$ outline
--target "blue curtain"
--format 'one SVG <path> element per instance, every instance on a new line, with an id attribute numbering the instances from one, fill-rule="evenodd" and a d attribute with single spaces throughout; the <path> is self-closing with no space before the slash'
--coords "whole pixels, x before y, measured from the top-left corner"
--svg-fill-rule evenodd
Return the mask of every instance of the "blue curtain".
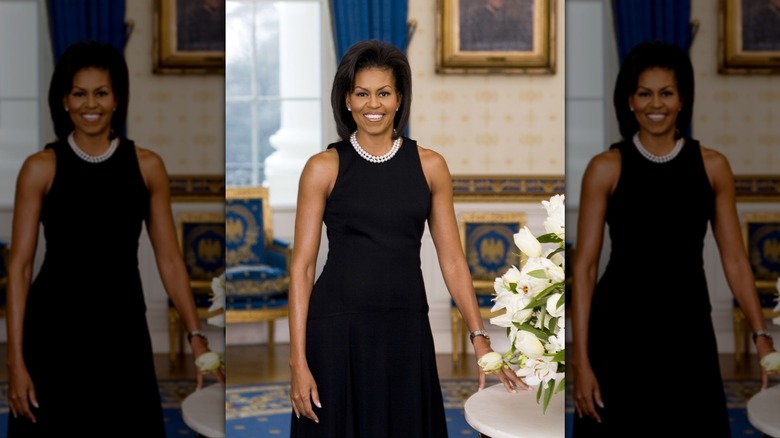
<path id="1" fill-rule="evenodd" d="M 690 21 L 691 0 L 613 0 L 613 10 L 619 59 L 621 63 L 635 45 L 644 41 L 655 39 L 675 44 L 687 51 L 689 50 L 693 37 L 693 28 Z"/>
<path id="2" fill-rule="evenodd" d="M 85 40 L 93 40 L 109 44 L 123 52 L 127 38 L 125 23 L 125 16 L 126 4 L 125 0 L 48 0 L 48 12 L 55 63 L 68 47 L 75 42 Z"/>
<path id="3" fill-rule="evenodd" d="M 351 45 L 359 41 L 369 39 L 376 39 L 391 43 L 405 51 L 408 41 L 409 31 L 407 27 L 408 0 L 332 0 L 332 18 L 337 58 L 338 63 Z"/>

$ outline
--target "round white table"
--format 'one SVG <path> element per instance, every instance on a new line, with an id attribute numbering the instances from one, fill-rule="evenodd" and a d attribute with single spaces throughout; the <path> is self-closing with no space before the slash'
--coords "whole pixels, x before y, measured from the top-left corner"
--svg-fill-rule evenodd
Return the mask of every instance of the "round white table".
<path id="1" fill-rule="evenodd" d="M 220 383 L 216 383 L 200 389 L 187 396 L 181 404 L 183 422 L 199 435 L 210 438 L 223 438 L 226 436 L 225 431 L 225 387 Z"/>
<path id="2" fill-rule="evenodd" d="M 565 399 L 563 391 L 553 396 L 545 414 L 542 405 L 536 401 L 536 387 L 531 391 L 518 391 L 514 394 L 507 392 L 502 384 L 497 384 L 477 392 L 468 399 L 464 406 L 466 420 L 472 427 L 483 435 L 493 438 L 562 438 L 565 434 Z"/>
<path id="3" fill-rule="evenodd" d="M 774 437 L 780 437 L 780 416 L 777 414 L 780 413 L 780 385 L 775 385 L 754 395 L 747 403 L 747 413 L 748 419 L 753 426 L 764 434 Z"/>

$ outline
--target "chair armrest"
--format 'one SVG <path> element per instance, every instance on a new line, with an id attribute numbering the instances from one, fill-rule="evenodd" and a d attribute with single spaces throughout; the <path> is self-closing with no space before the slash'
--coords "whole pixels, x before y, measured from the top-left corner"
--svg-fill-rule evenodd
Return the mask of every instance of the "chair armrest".
<path id="1" fill-rule="evenodd" d="M 284 270 L 286 275 L 289 276 L 289 272 L 292 254 L 292 248 L 289 242 L 276 239 L 274 239 L 272 245 L 266 249 L 266 260 L 269 265 Z"/>

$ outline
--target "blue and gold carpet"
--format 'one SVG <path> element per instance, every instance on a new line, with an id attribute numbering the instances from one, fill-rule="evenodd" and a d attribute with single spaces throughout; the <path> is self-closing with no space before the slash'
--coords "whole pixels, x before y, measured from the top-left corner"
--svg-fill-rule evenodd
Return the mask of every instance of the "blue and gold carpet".
<path id="1" fill-rule="evenodd" d="M 226 387 L 226 433 L 228 438 L 289 437 L 291 408 L 289 397 L 289 383 L 275 383 L 259 385 L 232 386 Z M 466 423 L 463 411 L 463 404 L 469 396 L 476 392 L 478 385 L 477 380 L 468 379 L 464 380 L 445 380 L 441 381 L 449 437 L 478 437 L 478 433 Z"/>
<path id="2" fill-rule="evenodd" d="M 195 438 L 196 434 L 184 423 L 181 414 L 181 402 L 196 389 L 194 379 L 182 380 L 174 379 L 158 380 L 161 397 L 167 438 Z M 7 433 L 9 409 L 7 393 L 8 387 L 7 381 L 0 384 L 0 438 L 5 438 Z"/>
<path id="3" fill-rule="evenodd" d="M 760 380 L 754 379 L 729 379 L 724 381 L 724 389 L 726 394 L 727 404 L 731 428 L 732 438 L 749 438 L 762 437 L 761 432 L 754 428 L 748 421 L 746 407 L 748 400 L 760 390 Z M 573 420 L 575 413 L 573 402 L 571 398 L 572 390 L 571 384 L 567 384 L 567 389 L 566 408 L 566 437 L 569 438 L 571 434 Z M 770 381 L 770 386 L 777 383 Z"/>

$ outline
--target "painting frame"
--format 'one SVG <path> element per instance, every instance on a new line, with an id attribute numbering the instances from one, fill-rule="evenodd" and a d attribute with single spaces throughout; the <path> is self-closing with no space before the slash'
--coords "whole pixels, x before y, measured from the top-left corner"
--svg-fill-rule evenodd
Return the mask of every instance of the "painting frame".
<path id="1" fill-rule="evenodd" d="M 500 277 L 513 265 L 519 269 L 524 263 L 527 256 L 518 252 L 513 252 L 512 248 L 513 236 L 527 224 L 526 213 L 521 211 L 513 212 L 495 212 L 472 211 L 459 213 L 458 226 L 461 243 L 471 276 L 473 285 L 477 294 L 494 293 L 495 278 Z M 473 272 L 474 258 L 479 256 L 474 254 L 475 249 L 472 243 L 476 243 L 478 235 L 470 235 L 469 226 L 474 224 L 478 225 L 500 224 L 513 226 L 512 233 L 507 235 L 506 259 L 513 263 L 506 263 L 492 271 L 487 271 L 482 274 Z M 477 229 L 476 233 L 483 232 Z"/>
<path id="2" fill-rule="evenodd" d="M 489 22 L 484 18 L 496 16 L 483 12 L 481 3 L 486 0 L 437 0 L 436 65 L 436 74 L 527 74 L 550 75 L 556 73 L 556 0 L 506 0 L 507 10 L 502 17 L 512 17 L 501 21 L 516 20 L 506 29 L 517 29 L 514 39 L 489 40 L 497 35 L 508 35 L 500 30 L 493 32 L 486 30 L 500 27 L 483 24 Z M 527 16 L 530 16 L 530 31 L 524 30 L 527 25 Z M 524 14 L 518 11 L 527 11 L 530 6 L 532 14 Z M 478 25 L 468 23 L 480 23 L 482 29 L 474 30 Z"/>
<path id="3" fill-rule="evenodd" d="M 225 0 L 216 0 L 216 10 L 199 8 L 198 2 L 211 3 L 205 0 L 155 0 L 155 20 L 153 73 L 158 74 L 224 74 L 225 70 L 224 28 L 225 18 Z M 196 28 L 213 30 L 213 35 L 190 33 L 183 27 L 188 24 Z M 203 24 L 205 19 L 217 23 L 217 29 L 207 25 L 196 26 L 192 23 Z M 217 35 L 219 31 L 219 23 L 223 24 L 221 39 Z"/>
<path id="4" fill-rule="evenodd" d="M 780 7 L 776 7 L 769 4 L 770 0 L 719 0 L 718 72 L 722 74 L 780 74 L 780 16 Z"/>
<path id="5" fill-rule="evenodd" d="M 776 293 L 777 275 L 780 270 L 780 261 L 778 267 L 774 270 L 761 263 L 763 258 L 760 250 L 756 249 L 756 244 L 763 241 L 762 238 L 767 236 L 771 233 L 777 236 L 777 245 L 771 245 L 780 252 L 780 212 L 749 212 L 743 214 L 741 222 L 743 242 L 754 277 L 756 288 L 760 291 L 767 291 L 771 293 Z M 764 243 L 770 244 L 773 242 L 766 242 Z"/>

